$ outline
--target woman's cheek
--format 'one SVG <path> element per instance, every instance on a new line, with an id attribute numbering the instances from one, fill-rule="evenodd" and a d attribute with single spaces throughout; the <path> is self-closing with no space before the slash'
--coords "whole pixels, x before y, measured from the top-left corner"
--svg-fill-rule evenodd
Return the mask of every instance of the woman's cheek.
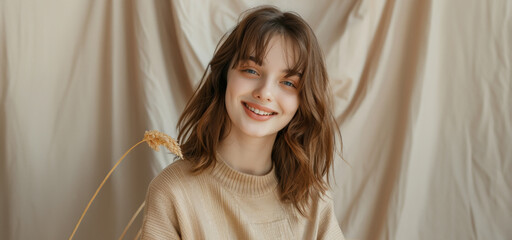
<path id="1" fill-rule="evenodd" d="M 294 115 L 298 108 L 299 104 L 299 100 L 297 95 L 295 94 L 289 94 L 287 95 L 283 94 L 280 96 L 282 99 L 280 102 L 282 103 L 282 107 L 286 112 L 291 114 Z"/>

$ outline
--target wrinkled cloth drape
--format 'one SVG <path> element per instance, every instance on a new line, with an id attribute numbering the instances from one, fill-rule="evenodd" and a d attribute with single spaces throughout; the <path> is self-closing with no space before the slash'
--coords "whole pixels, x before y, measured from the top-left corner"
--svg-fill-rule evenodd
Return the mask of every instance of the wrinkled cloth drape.
<path id="1" fill-rule="evenodd" d="M 333 187 L 336 213 L 346 239 L 512 239 L 512 120 L 512 0 L 435 1 L 379 0 L 259 1 L 239 0 L 199 1 L 174 0 L 144 1 L 68 1 L 0 0 L 0 239 L 64 239 L 68 237 L 95 189 L 118 158 L 131 146 L 142 139 L 145 130 L 156 129 L 176 137 L 175 123 L 197 84 L 222 35 L 233 27 L 241 12 L 260 3 L 273 4 L 284 10 L 296 11 L 307 20 L 315 32 L 325 55 L 335 99 L 336 116 L 343 135 L 343 161 L 338 157 L 334 171 L 336 181 Z M 108 182 L 85 217 L 74 239 L 112 239 L 117 238 L 144 198 L 148 182 L 174 158 L 166 151 L 154 152 L 144 145 L 133 150 Z M 127 235 L 132 239 L 141 224 L 140 215 Z"/>

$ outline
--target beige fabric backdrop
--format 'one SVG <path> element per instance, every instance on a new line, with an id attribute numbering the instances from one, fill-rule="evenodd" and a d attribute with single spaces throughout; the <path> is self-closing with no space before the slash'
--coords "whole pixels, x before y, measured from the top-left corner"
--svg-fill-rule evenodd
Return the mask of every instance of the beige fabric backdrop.
<path id="1" fill-rule="evenodd" d="M 300 13 L 314 29 L 327 58 L 328 69 L 336 97 L 336 113 L 343 134 L 345 162 L 337 161 L 335 172 L 337 183 L 334 187 L 336 213 L 347 239 L 512 239 L 512 65 L 512 1 L 506 0 L 389 0 L 245 1 L 231 0 L 208 1 L 62 0 L 0 0 L 0 239 L 64 239 L 68 237 L 93 192 L 116 160 L 132 145 L 142 139 L 145 129 L 157 129 L 176 137 L 175 126 L 177 119 L 209 60 L 220 37 L 233 26 L 242 11 L 257 4 L 267 3 Z M 86 216 L 75 239 L 115 239 L 143 200 L 148 182 L 173 158 L 165 151 L 153 152 L 146 146 L 139 146 L 128 156 L 101 193 Z M 129 233 L 132 237 L 137 230 L 135 226 Z M 140 216 L 134 224 L 140 226 Z"/>

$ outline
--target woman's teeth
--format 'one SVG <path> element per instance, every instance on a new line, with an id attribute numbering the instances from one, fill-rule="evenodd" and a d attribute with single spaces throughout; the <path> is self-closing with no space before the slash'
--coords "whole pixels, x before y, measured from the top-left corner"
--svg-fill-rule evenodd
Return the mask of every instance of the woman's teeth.
<path id="1" fill-rule="evenodd" d="M 272 115 L 274 114 L 272 113 L 267 112 L 257 109 L 254 108 L 249 106 L 250 105 L 245 104 L 246 107 L 253 112 L 259 115 L 265 116 Z"/>

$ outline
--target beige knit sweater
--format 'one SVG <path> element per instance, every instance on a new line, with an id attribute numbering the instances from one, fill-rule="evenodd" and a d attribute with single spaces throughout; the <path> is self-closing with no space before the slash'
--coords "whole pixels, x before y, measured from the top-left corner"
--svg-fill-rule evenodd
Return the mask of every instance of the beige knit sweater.
<path id="1" fill-rule="evenodd" d="M 142 232 L 142 239 L 190 239 L 194 240 L 205 239 L 238 239 L 242 240 L 259 239 L 309 239 L 344 239 L 340 228 L 334 215 L 332 199 L 326 196 L 322 199 L 316 199 L 311 205 L 310 212 L 310 219 L 301 216 L 291 204 L 282 203 L 279 199 L 278 194 L 277 181 L 274 170 L 263 176 L 248 175 L 235 170 L 219 160 L 214 168 L 197 175 L 190 174 L 191 163 L 183 160 L 178 160 L 162 171 L 151 183 L 148 189 Z"/>

